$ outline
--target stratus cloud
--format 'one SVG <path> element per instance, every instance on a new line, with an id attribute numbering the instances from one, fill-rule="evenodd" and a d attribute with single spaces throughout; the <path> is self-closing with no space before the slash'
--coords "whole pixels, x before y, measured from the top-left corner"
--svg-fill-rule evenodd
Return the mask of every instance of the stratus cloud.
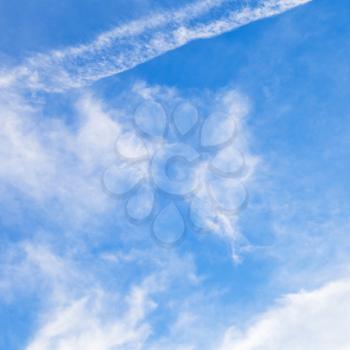
<path id="1" fill-rule="evenodd" d="M 302 292 L 286 296 L 280 305 L 262 315 L 257 321 L 243 333 L 233 328 L 228 331 L 223 344 L 219 350 L 285 350 L 308 349 L 327 350 L 331 349 L 346 350 L 350 348 L 349 326 L 350 322 L 350 280 L 346 279 L 330 283 L 317 290 L 309 292 Z"/>
<path id="2" fill-rule="evenodd" d="M 66 89 L 80 87 L 101 79 L 130 69 L 144 62 L 183 45 L 193 40 L 213 37 L 260 19 L 272 16 L 306 3 L 312 0 L 265 0 L 251 6 L 246 1 L 246 6 L 242 7 L 236 0 L 201 0 L 176 11 L 162 12 L 146 18 L 131 22 L 101 34 L 97 39 L 88 44 L 50 52 L 46 54 L 39 54 L 29 58 L 20 66 L 8 72 L 3 73 L 0 82 L 0 86 L 10 86 L 15 84 L 34 89 L 41 89 L 49 91 L 62 91 Z"/>

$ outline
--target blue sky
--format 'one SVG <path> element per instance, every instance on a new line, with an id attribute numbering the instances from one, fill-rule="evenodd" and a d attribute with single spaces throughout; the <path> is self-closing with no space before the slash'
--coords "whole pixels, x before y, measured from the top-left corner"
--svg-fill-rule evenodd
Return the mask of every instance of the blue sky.
<path id="1" fill-rule="evenodd" d="M 1 1 L 0 6 L 0 97 L 1 114 L 0 143 L 0 229 L 0 349 L 53 350 L 198 350 L 350 349 L 347 327 L 350 321 L 349 232 L 349 77 L 349 7 L 346 1 L 259 0 L 153 1 L 149 0 L 111 1 Z M 188 125 L 188 133 L 180 133 Z"/>

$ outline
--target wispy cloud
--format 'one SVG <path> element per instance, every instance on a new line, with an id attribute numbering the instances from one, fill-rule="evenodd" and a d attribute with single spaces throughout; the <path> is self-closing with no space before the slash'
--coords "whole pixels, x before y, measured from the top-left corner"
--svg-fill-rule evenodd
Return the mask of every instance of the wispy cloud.
<path id="1" fill-rule="evenodd" d="M 142 349 L 145 342 L 151 331 L 150 325 L 144 319 L 147 314 L 154 308 L 155 304 L 150 299 L 148 282 L 144 284 L 134 287 L 127 296 L 127 308 L 126 312 L 118 315 L 116 310 L 114 315 L 109 317 L 108 313 L 116 302 L 114 298 L 105 293 L 101 290 L 93 291 L 89 291 L 89 295 L 73 301 L 68 301 L 66 305 L 61 305 L 52 310 L 47 318 L 47 322 L 39 331 L 26 349 L 31 350 L 60 349 L 64 350 L 73 349 L 99 349 L 103 350 L 116 349 L 120 349 L 126 347 L 131 347 L 134 349 Z"/>
<path id="2" fill-rule="evenodd" d="M 64 91 L 65 89 L 81 87 L 98 80 L 127 70 L 196 39 L 210 38 L 260 19 L 272 16 L 306 3 L 311 0 L 266 0 L 250 6 L 248 1 L 245 6 L 241 6 L 242 3 L 235 0 L 209 0 L 195 2 L 176 11 L 160 12 L 149 17 L 127 23 L 102 34 L 93 41 L 87 44 L 54 51 L 44 54 L 38 54 L 27 59 L 22 65 L 2 74 L 0 81 L 0 87 L 15 85 L 50 91 Z"/>
<path id="3" fill-rule="evenodd" d="M 113 145 L 120 130 L 118 124 L 109 113 L 105 111 L 102 102 L 87 95 L 78 99 L 75 103 L 74 110 L 78 116 L 73 121 L 77 126 L 76 130 L 72 130 L 64 121 L 49 117 L 45 120 L 39 121 L 38 116 L 43 112 L 41 108 L 30 103 L 17 95 L 7 93 L 2 95 L 0 102 L 3 118 L 0 133 L 0 196 L 7 204 L 5 212 L 14 209 L 5 198 L 12 198 L 13 191 L 46 210 L 49 202 L 58 204 L 63 215 L 71 213 L 70 217 L 76 222 L 89 216 L 92 212 L 96 213 L 104 211 L 108 205 L 106 196 L 101 189 L 99 178 L 102 165 L 106 163 L 113 152 Z M 5 218 L 8 214 L 3 212 L 1 216 Z M 69 207 L 68 212 L 64 209 Z"/>
<path id="4" fill-rule="evenodd" d="M 157 319 L 152 318 L 152 313 L 157 310 L 160 314 L 166 309 L 167 314 L 172 316 L 166 323 L 172 323 L 174 318 L 178 320 L 181 316 L 179 308 L 187 308 L 188 297 L 197 300 L 195 287 L 200 283 L 193 260 L 190 256 L 180 256 L 176 253 L 170 253 L 153 249 L 148 251 L 142 250 L 116 251 L 110 253 L 118 259 L 107 261 L 101 256 L 96 256 L 92 259 L 81 261 L 71 248 L 64 253 L 59 253 L 56 244 L 48 244 L 39 239 L 8 246 L 6 257 L 2 262 L 0 272 L 1 277 L 0 296 L 6 295 L 8 300 L 19 302 L 23 289 L 27 294 L 34 293 L 40 294 L 40 305 L 35 312 L 36 331 L 26 342 L 26 350 L 45 350 L 50 349 L 65 350 L 78 349 L 105 350 L 130 348 L 135 349 L 153 348 L 147 344 L 153 341 L 151 337 L 157 326 Z M 126 276 L 138 266 L 144 272 L 127 283 Z M 188 331 L 185 324 L 177 324 L 176 327 Z M 174 291 L 173 287 L 181 285 L 184 291 Z M 181 301 L 176 300 L 179 293 L 186 295 Z M 176 301 L 176 307 L 169 309 L 169 304 Z M 103 274 L 98 267 L 103 268 Z"/>
<path id="5" fill-rule="evenodd" d="M 8 198 L 13 190 L 23 198 L 41 208 L 51 217 L 50 210 L 59 208 L 61 221 L 72 223 L 79 225 L 96 216 L 104 215 L 116 205 L 123 204 L 107 193 L 101 183 L 101 177 L 111 165 L 116 165 L 119 173 L 119 166 L 126 161 L 121 155 L 135 151 L 126 136 L 126 142 L 118 143 L 118 153 L 116 141 L 124 140 L 122 136 L 130 135 L 130 120 L 124 120 L 138 104 L 146 99 L 160 101 L 169 112 L 169 117 L 177 105 L 187 101 L 178 90 L 160 86 L 150 86 L 137 82 L 130 91 L 125 91 L 127 102 L 123 101 L 123 97 L 116 97 L 116 103 L 113 109 L 103 100 L 86 93 L 73 102 L 73 111 L 78 115 L 71 120 L 69 125 L 63 121 L 50 116 L 33 127 L 37 121 L 37 114 L 43 113 L 39 106 L 35 107 L 19 96 L 8 93 L 5 98 L 0 98 L 0 105 L 6 117 L 0 132 L 0 165 L 0 195 L 5 203 L 11 203 Z M 214 198 L 225 206 L 237 208 L 242 198 L 234 192 L 241 184 L 247 185 L 252 181 L 258 159 L 251 154 L 246 136 L 247 130 L 244 120 L 249 110 L 249 101 L 237 91 L 228 88 L 218 93 L 209 93 L 205 96 L 192 96 L 202 117 L 210 115 L 214 121 L 222 113 L 228 119 L 234 120 L 236 129 L 234 143 L 218 152 L 216 167 L 233 162 L 238 149 L 244 153 L 244 173 L 229 181 L 217 181 L 222 177 L 214 175 L 217 170 L 211 168 L 209 160 L 199 162 L 196 172 L 200 189 L 187 205 L 191 207 L 191 218 L 184 218 L 193 221 L 196 226 L 233 242 L 238 236 L 238 213 L 234 210 L 228 213 L 214 208 Z M 148 141 L 148 152 L 167 147 L 169 140 L 165 139 L 159 144 L 157 140 Z M 114 185 L 125 187 L 125 177 L 119 174 L 111 179 Z M 148 162 L 143 162 L 138 169 L 143 169 L 145 180 L 148 176 Z M 193 135 L 193 147 L 197 147 L 200 126 L 197 125 L 198 133 Z M 136 211 L 146 202 L 136 197 Z M 210 217 L 207 211 L 206 203 L 210 204 Z M 213 103 L 206 103 L 208 95 Z M 12 205 L 8 204 L 8 210 L 12 211 Z M 181 145 L 181 139 L 177 139 L 177 143 Z M 152 122 L 150 117 L 146 123 Z M 0 216 L 9 216 L 4 213 Z"/>
<path id="6" fill-rule="evenodd" d="M 155 283 L 155 276 L 151 275 L 131 285 L 124 294 L 120 296 L 121 285 L 116 286 L 112 294 L 101 278 L 93 274 L 93 269 L 82 269 L 71 256 L 58 255 L 53 247 L 46 244 L 35 241 L 14 246 L 12 250 L 8 250 L 5 265 L 1 270 L 2 282 L 0 286 L 0 292 L 9 289 L 8 293 L 16 294 L 17 290 L 25 289 L 26 293 L 35 292 L 43 296 L 41 301 L 38 322 L 39 328 L 30 340 L 25 348 L 31 350 L 59 349 L 64 350 L 73 349 L 97 349 L 106 350 L 128 346 L 138 350 L 150 334 L 151 328 L 146 318 L 157 305 L 152 299 L 154 293 L 162 289 L 161 277 L 157 276 L 157 283 Z"/>

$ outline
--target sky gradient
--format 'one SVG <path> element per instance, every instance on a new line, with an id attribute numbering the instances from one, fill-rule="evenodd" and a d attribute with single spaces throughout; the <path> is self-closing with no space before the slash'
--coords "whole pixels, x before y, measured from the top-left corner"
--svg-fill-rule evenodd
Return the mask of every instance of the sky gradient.
<path id="1" fill-rule="evenodd" d="M 244 0 L 182 0 L 175 3 L 167 0 L 93 1 L 34 2 L 1 0 L 0 5 L 0 193 L 0 350 L 291 350 L 349 350 L 350 344 L 347 327 L 350 322 L 349 228 L 350 119 L 349 106 L 350 8 L 345 0 Z"/>

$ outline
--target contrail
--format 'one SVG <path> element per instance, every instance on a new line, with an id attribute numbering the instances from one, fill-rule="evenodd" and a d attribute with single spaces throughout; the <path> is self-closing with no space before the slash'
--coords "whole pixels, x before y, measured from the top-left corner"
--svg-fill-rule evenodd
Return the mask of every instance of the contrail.
<path id="1" fill-rule="evenodd" d="M 178 48 L 195 39 L 210 38 L 235 29 L 251 22 L 278 14 L 300 5 L 307 3 L 312 0 L 260 0 L 256 1 L 218 0 L 200 0 L 175 11 L 164 11 L 147 18 L 133 21 L 117 27 L 100 35 L 93 41 L 87 44 L 35 55 L 26 59 L 22 65 L 4 73 L 0 77 L 0 87 L 12 86 L 14 85 L 36 90 L 59 92 L 69 89 L 83 87 L 103 78 L 125 71 L 171 50 Z"/>

